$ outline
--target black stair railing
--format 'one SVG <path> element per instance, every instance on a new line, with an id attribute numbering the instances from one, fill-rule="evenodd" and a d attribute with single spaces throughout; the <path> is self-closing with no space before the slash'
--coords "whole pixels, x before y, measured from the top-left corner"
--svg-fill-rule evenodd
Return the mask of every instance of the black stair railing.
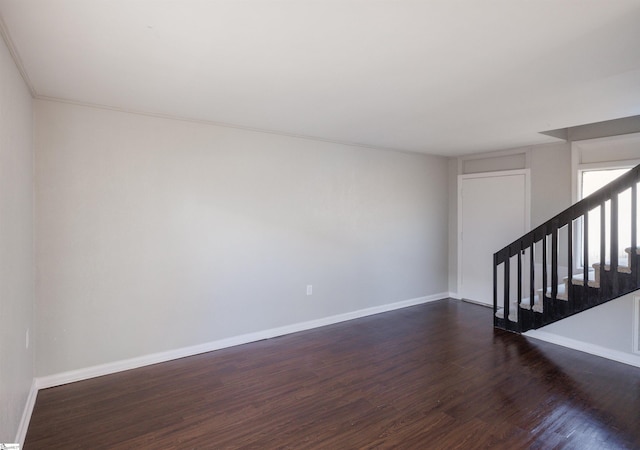
<path id="1" fill-rule="evenodd" d="M 514 332 L 522 332 L 549 324 L 640 288 L 639 256 L 637 250 L 637 187 L 640 180 L 640 164 L 628 172 L 589 196 L 578 202 L 494 254 L 493 269 L 494 326 Z M 631 213 L 629 258 L 627 267 L 619 267 L 618 204 L 619 194 L 631 189 Z M 590 223 L 589 213 L 599 209 L 600 240 L 599 261 L 590 261 L 589 236 Z M 567 270 L 564 291 L 559 299 L 559 234 L 561 229 L 565 238 Z M 583 274 L 574 278 L 574 253 L 576 245 L 582 244 Z M 528 253 L 528 274 L 523 274 L 523 256 Z M 582 231 L 579 243 L 574 237 L 576 229 Z M 594 264 L 593 279 L 590 278 L 590 266 Z M 605 212 L 608 207 L 610 212 L 608 221 Z M 535 255 L 541 246 L 541 255 Z M 536 288 L 536 283 L 541 284 L 541 289 Z M 502 273 L 502 282 L 497 278 Z M 551 253 L 549 262 L 549 243 Z M 515 267 L 511 267 L 513 258 Z M 537 264 L 542 269 L 536 270 Z"/>

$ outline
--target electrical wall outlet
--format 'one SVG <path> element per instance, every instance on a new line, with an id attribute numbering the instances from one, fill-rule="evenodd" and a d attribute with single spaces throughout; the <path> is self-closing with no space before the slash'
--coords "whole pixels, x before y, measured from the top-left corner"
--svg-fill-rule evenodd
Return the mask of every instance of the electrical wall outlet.
<path id="1" fill-rule="evenodd" d="M 306 295 L 308 296 L 312 295 L 313 291 L 313 286 L 311 285 L 307 285 L 306 288 Z"/>

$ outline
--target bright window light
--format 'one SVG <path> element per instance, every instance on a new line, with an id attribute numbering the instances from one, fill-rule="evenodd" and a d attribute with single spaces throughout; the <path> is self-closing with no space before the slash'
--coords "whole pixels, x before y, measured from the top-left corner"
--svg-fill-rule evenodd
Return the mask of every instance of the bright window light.
<path id="1" fill-rule="evenodd" d="M 627 259 L 625 248 L 630 247 L 631 243 L 631 190 L 627 189 L 618 196 L 618 245 L 619 249 L 618 256 L 619 263 L 625 264 Z M 582 172 L 581 199 L 586 197 L 630 170 L 630 167 L 620 169 L 592 170 Z M 589 229 L 588 233 L 589 261 L 590 266 L 594 263 L 600 262 L 601 239 L 600 228 L 600 206 L 589 212 Z M 609 263 L 610 247 L 610 235 L 609 230 L 611 218 L 610 201 L 605 204 L 605 262 Z M 584 267 L 582 251 L 579 257 Z"/>

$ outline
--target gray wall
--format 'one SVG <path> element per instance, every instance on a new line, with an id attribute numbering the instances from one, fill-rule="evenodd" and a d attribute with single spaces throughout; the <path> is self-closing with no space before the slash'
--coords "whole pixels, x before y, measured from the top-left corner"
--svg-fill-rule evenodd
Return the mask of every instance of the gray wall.
<path id="1" fill-rule="evenodd" d="M 558 143 L 531 147 L 530 155 L 531 183 L 531 209 L 531 224 L 533 228 L 543 223 L 562 211 L 572 204 L 571 189 L 571 148 L 569 143 Z"/>
<path id="2" fill-rule="evenodd" d="M 528 332 L 527 335 L 540 339 L 569 346 L 640 367 L 640 354 L 633 353 L 633 341 L 639 337 L 633 334 L 633 327 L 635 318 L 633 300 L 640 294 L 639 290 L 576 315 L 534 331 Z"/>
<path id="3" fill-rule="evenodd" d="M 44 376 L 207 342 L 447 291 L 447 159 L 422 155 L 376 150 L 37 100 L 36 104 L 37 219 L 38 376 Z M 313 296 L 305 296 L 305 285 L 313 284 Z"/>
<path id="4" fill-rule="evenodd" d="M 457 255 L 458 249 L 457 232 L 457 223 L 458 193 L 457 178 L 458 174 L 488 172 L 529 168 L 531 173 L 531 227 L 534 228 L 571 205 L 571 148 L 569 143 L 563 143 L 541 145 L 518 149 L 508 152 L 496 152 L 474 155 L 470 158 L 450 159 L 448 168 L 450 181 L 448 186 L 449 192 L 449 219 L 450 223 L 449 242 L 449 291 L 457 293 Z"/>
<path id="5" fill-rule="evenodd" d="M 34 374 L 34 358 L 33 345 L 27 346 L 26 338 L 27 332 L 33 333 L 34 278 L 33 235 L 34 218 L 33 203 L 32 99 L 2 39 L 0 37 L 0 442 L 14 442 L 20 419 L 24 410 Z"/>
<path id="6" fill-rule="evenodd" d="M 639 294 L 632 293 L 579 314 L 542 328 L 546 332 L 551 333 L 612 349 L 632 353 L 632 341 L 631 336 L 634 318 L 633 309 L 633 298 Z M 593 326 L 585 326 L 585 323 L 593 323 Z M 640 354 L 638 357 L 640 363 Z"/>

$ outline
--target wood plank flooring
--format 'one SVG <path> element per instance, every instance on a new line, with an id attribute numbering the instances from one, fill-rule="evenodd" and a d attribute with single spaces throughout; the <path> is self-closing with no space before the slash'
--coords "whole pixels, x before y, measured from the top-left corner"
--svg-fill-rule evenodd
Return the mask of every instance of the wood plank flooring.
<path id="1" fill-rule="evenodd" d="M 321 449 L 384 448 L 420 449 L 531 448 L 607 449 L 640 448 L 640 369 L 493 329 L 491 309 L 448 299 L 272 339 L 79 382 L 40 391 L 26 439 L 25 449 L 201 449 L 270 448 Z"/>

